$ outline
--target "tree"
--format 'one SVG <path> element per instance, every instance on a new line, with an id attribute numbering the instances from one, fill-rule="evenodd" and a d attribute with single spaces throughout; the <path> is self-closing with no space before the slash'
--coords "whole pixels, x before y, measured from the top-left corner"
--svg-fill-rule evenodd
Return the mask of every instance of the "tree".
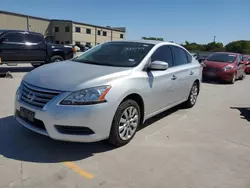
<path id="1" fill-rule="evenodd" d="M 242 40 L 238 41 L 235 41 L 228 43 L 225 47 L 228 52 L 233 52 L 245 54 L 250 54 L 250 41 Z"/>
<path id="2" fill-rule="evenodd" d="M 160 41 L 164 41 L 164 39 L 163 38 L 153 37 L 142 37 L 143 40 L 153 40 Z"/>

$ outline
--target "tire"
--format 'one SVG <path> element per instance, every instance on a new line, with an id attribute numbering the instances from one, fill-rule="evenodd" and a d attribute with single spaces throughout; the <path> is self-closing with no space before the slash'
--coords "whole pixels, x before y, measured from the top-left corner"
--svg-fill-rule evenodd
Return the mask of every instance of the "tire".
<path id="1" fill-rule="evenodd" d="M 240 80 L 244 80 L 246 76 L 245 70 L 240 78 Z"/>
<path id="2" fill-rule="evenodd" d="M 64 61 L 64 58 L 58 55 L 54 55 L 56 56 L 52 56 L 50 60 L 51 63 L 56 62 Z"/>
<path id="3" fill-rule="evenodd" d="M 184 104 L 184 107 L 188 108 L 192 108 L 195 104 L 196 103 L 199 92 L 199 87 L 197 83 L 195 82 L 194 82 L 191 88 L 188 99 Z"/>
<path id="4" fill-rule="evenodd" d="M 140 123 L 141 113 L 139 105 L 133 100 L 129 99 L 121 103 L 117 110 L 113 119 L 113 120 L 110 133 L 108 140 L 111 144 L 119 147 L 125 145 L 131 141 L 135 135 L 138 127 Z"/>
<path id="5" fill-rule="evenodd" d="M 231 79 L 230 84 L 234 84 L 236 80 L 236 74 L 234 74 L 232 80 Z"/>

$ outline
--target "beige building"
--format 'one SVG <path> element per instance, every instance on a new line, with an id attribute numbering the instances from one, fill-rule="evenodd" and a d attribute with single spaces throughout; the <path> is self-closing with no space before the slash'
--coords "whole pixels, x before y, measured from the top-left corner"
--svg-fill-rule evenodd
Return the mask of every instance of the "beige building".
<path id="1" fill-rule="evenodd" d="M 51 19 L 53 20 L 43 18 L 26 15 L 9 12 L 4 11 L 0 11 L 0 30 L 4 29 L 27 30 L 41 33 L 45 36 L 48 41 L 60 44 L 89 44 L 93 46 L 102 43 L 106 41 L 119 40 L 124 40 L 126 36 L 126 27 L 106 27 L 77 22 L 69 20 L 59 20 Z"/>

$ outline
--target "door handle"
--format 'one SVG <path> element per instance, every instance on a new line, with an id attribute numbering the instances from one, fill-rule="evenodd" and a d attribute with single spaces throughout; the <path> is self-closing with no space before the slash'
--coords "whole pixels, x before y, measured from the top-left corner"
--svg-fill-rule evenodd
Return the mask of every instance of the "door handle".
<path id="1" fill-rule="evenodd" d="M 171 79 L 174 80 L 178 79 L 177 78 L 174 74 Z"/>
<path id="2" fill-rule="evenodd" d="M 191 70 L 190 75 L 193 75 L 195 73 L 192 71 Z"/>

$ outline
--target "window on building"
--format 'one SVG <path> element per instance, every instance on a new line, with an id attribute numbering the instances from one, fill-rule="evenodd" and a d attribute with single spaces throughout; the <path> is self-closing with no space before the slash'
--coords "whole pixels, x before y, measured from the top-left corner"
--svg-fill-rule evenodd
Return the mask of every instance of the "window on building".
<path id="1" fill-rule="evenodd" d="M 56 41 L 56 44 L 60 44 L 60 42 L 58 41 Z"/>
<path id="2" fill-rule="evenodd" d="M 101 30 L 98 30 L 98 35 L 101 35 Z"/>
<path id="3" fill-rule="evenodd" d="M 59 32 L 59 27 L 55 27 L 55 32 Z"/>
<path id="4" fill-rule="evenodd" d="M 103 31 L 103 36 L 107 36 L 107 32 L 105 31 Z"/>
<path id="5" fill-rule="evenodd" d="M 70 27 L 68 26 L 65 27 L 65 32 L 70 32 Z"/>
<path id="6" fill-rule="evenodd" d="M 26 42 L 35 43 L 40 43 L 44 41 L 44 39 L 42 35 L 28 34 L 23 35 L 25 36 L 25 40 Z"/>
<path id="7" fill-rule="evenodd" d="M 188 59 L 186 54 L 184 50 L 182 48 L 174 46 L 171 47 L 172 49 L 175 61 L 175 66 L 184 65 L 188 63 Z"/>
<path id="8" fill-rule="evenodd" d="M 173 62 L 172 54 L 171 50 L 169 46 L 162 46 L 158 48 L 154 53 L 151 58 L 151 62 L 156 61 L 162 61 L 167 62 L 169 67 L 173 67 L 174 63 Z"/>
<path id="9" fill-rule="evenodd" d="M 65 44 L 70 44 L 70 41 L 65 41 Z"/>
<path id="10" fill-rule="evenodd" d="M 81 28 L 79 27 L 75 27 L 75 32 L 76 32 L 80 33 L 81 32 Z"/>
<path id="11" fill-rule="evenodd" d="M 122 34 L 120 34 L 120 38 L 123 39 L 124 37 L 124 35 Z"/>
<path id="12" fill-rule="evenodd" d="M 87 28 L 86 31 L 87 34 L 91 34 L 91 29 Z"/>
<path id="13" fill-rule="evenodd" d="M 18 42 L 23 43 L 25 40 L 24 35 L 20 33 L 10 33 L 6 35 L 6 42 Z"/>
<path id="14" fill-rule="evenodd" d="M 75 40 L 75 45 L 80 45 L 81 43 L 82 42 L 76 41 Z"/>

